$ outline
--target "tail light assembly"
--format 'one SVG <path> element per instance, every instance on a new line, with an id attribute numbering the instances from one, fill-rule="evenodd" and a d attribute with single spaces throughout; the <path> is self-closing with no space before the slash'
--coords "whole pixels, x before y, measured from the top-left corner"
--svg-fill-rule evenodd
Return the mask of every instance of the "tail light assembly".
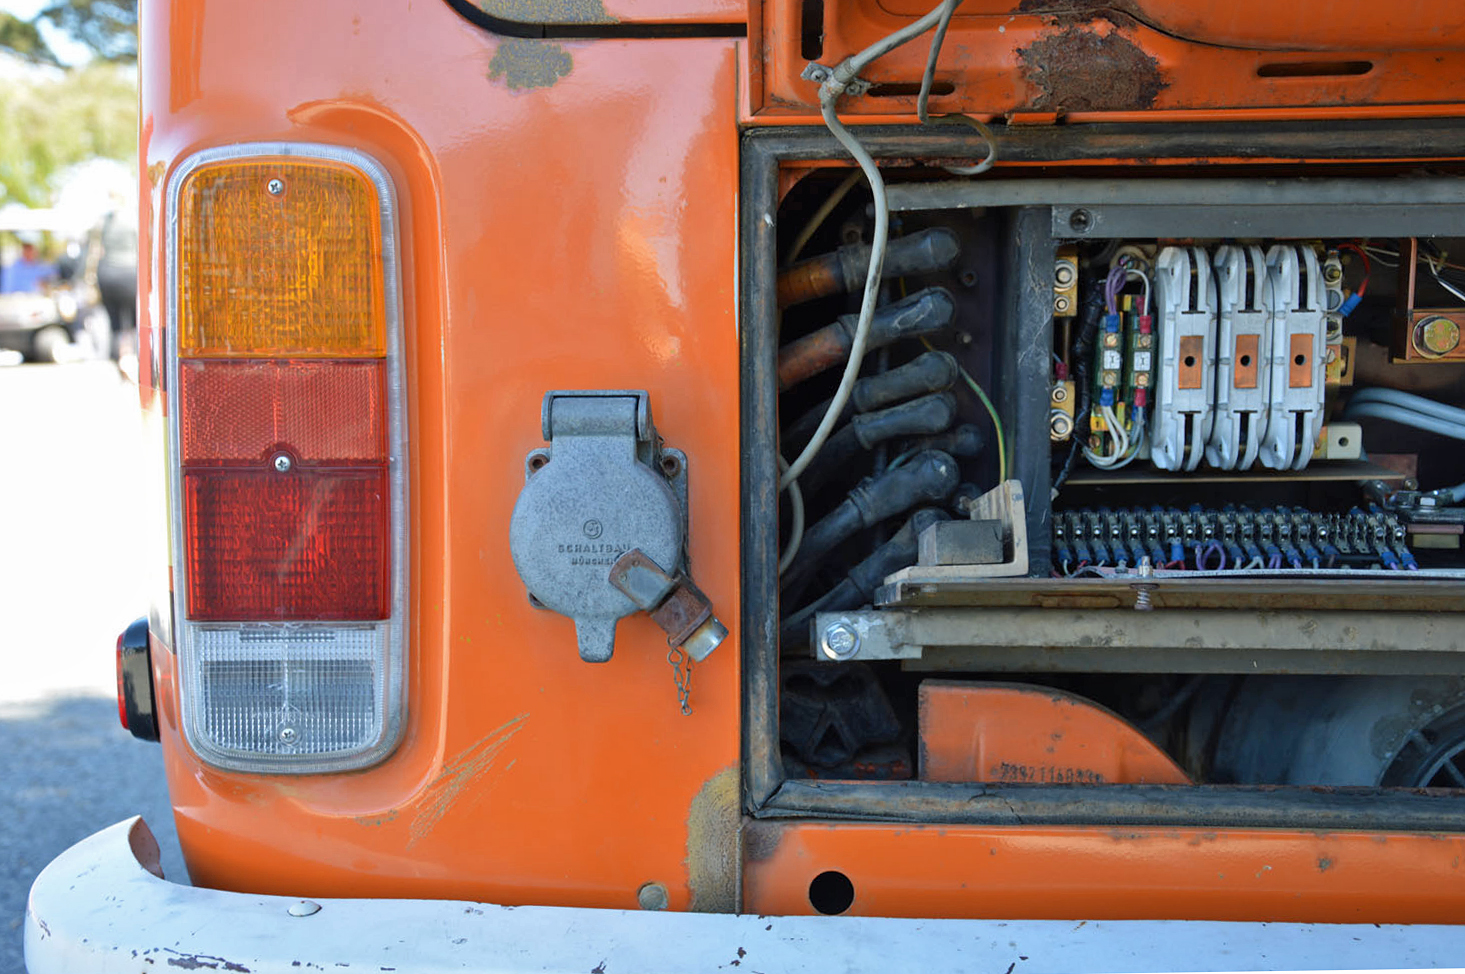
<path id="1" fill-rule="evenodd" d="M 172 478 L 174 607 L 183 737 L 202 760 L 224 769 L 270 773 L 321 773 L 365 767 L 387 756 L 401 736 L 404 721 L 406 506 L 400 291 L 394 192 L 385 170 L 361 152 L 330 146 L 270 143 L 229 146 L 200 152 L 178 168 L 168 186 L 170 469 Z"/>

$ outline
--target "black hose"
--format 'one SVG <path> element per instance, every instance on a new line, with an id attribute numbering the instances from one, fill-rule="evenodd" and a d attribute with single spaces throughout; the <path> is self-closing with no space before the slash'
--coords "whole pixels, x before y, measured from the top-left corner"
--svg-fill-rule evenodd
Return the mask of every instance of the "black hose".
<path id="1" fill-rule="evenodd" d="M 935 450 L 922 452 L 905 464 L 863 481 L 832 511 L 805 531 L 798 555 L 785 574 L 781 584 L 787 590 L 798 591 L 820 561 L 842 543 L 861 531 L 919 505 L 944 502 L 957 487 L 960 478 L 957 463 L 949 454 Z"/>
<path id="2" fill-rule="evenodd" d="M 808 622 L 816 612 L 854 609 L 869 602 L 887 575 L 916 563 L 920 533 L 933 524 L 950 518 L 945 511 L 935 508 L 923 508 L 916 511 L 892 537 L 851 569 L 844 579 L 818 599 L 787 617 L 780 627 L 780 647 L 806 645 L 809 637 Z"/>

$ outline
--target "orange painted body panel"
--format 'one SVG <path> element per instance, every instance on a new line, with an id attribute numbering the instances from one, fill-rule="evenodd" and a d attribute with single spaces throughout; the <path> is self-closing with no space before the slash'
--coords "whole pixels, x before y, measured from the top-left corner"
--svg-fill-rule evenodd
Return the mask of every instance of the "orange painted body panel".
<path id="1" fill-rule="evenodd" d="M 935 77 L 955 90 L 931 97 L 932 112 L 965 112 L 988 118 L 1028 112 L 1058 113 L 1071 120 L 1141 113 L 1149 120 L 1187 117 L 1191 112 L 1257 110 L 1282 118 L 1324 117 L 1336 110 L 1363 117 L 1385 117 L 1421 105 L 1431 114 L 1457 114 L 1465 98 L 1465 76 L 1456 67 L 1465 43 L 1465 27 L 1436 22 L 1451 17 L 1440 4 L 1371 5 L 1366 12 L 1299 4 L 1280 19 L 1259 0 L 1219 8 L 1207 2 L 1153 3 L 1138 18 L 1106 6 L 1065 3 L 964 3 L 953 21 Z M 809 59 L 802 55 L 803 7 L 801 0 L 768 0 L 762 11 L 765 27 L 761 114 L 817 117 L 817 86 L 798 77 Z M 834 65 L 932 8 L 918 0 L 852 0 L 824 5 L 822 64 Z M 928 42 L 923 37 L 876 61 L 865 75 L 873 84 L 906 84 L 905 92 L 843 99 L 840 112 L 851 116 L 914 114 L 914 94 L 926 61 Z M 1328 22 L 1316 31 L 1291 26 L 1300 17 Z"/>
<path id="2" fill-rule="evenodd" d="M 1233 0 L 1222 7 L 1208 0 L 1124 0 L 1120 2 L 1082 4 L 1061 0 L 1027 0 L 1016 5 L 1010 0 L 966 0 L 958 7 L 958 16 L 1011 19 L 1020 10 L 1023 14 L 1073 17 L 1087 6 L 1098 12 L 1127 17 L 1188 41 L 1224 46 L 1284 50 L 1325 51 L 1375 46 L 1396 50 L 1450 49 L 1465 46 L 1465 24 L 1449 0 L 1402 0 L 1384 5 L 1371 0 L 1341 0 L 1323 6 L 1306 2 L 1282 6 L 1270 0 Z M 922 16 L 932 7 L 926 0 L 878 0 L 879 8 L 895 15 Z"/>
<path id="3" fill-rule="evenodd" d="M 919 688 L 920 779 L 941 782 L 997 782 L 1031 784 L 1115 784 L 1120 783 L 1187 784 L 1191 781 L 1173 760 L 1129 723 L 1095 703 L 1060 690 L 1035 686 L 924 680 Z"/>
<path id="4" fill-rule="evenodd" d="M 172 656 L 155 656 L 167 766 L 181 841 L 195 882 L 232 888 L 327 895 L 457 896 L 506 902 L 630 907 L 641 883 L 662 882 L 675 909 L 694 902 L 688 820 L 698 793 L 739 761 L 738 349 L 735 313 L 737 161 L 733 40 L 569 42 L 544 49 L 574 65 L 554 86 L 521 91 L 488 77 L 499 40 L 466 23 L 442 3 L 380 5 L 370 14 L 352 2 L 172 3 L 143 5 L 144 205 L 159 213 L 168 174 L 191 152 L 212 145 L 263 139 L 346 143 L 376 157 L 393 177 L 401 206 L 411 518 L 408 725 L 403 745 L 374 769 L 335 776 L 276 778 L 225 773 L 202 766 L 180 741 Z M 667 444 L 689 452 L 691 555 L 698 582 L 734 634 L 694 673 L 690 717 L 680 714 L 663 632 L 643 616 L 622 621 L 613 662 L 581 663 L 569 619 L 531 607 L 508 554 L 508 525 L 528 450 L 541 446 L 540 403 L 547 389 L 645 388 Z M 150 260 L 142 303 L 150 350 L 167 315 L 162 242 L 143 239 Z M 735 821 L 736 787 L 711 787 L 698 812 L 711 822 Z"/>
<path id="5" fill-rule="evenodd" d="M 379 159 L 398 188 L 405 321 L 411 549 L 406 739 L 383 765 L 350 774 L 288 778 L 222 772 L 199 763 L 179 736 L 174 658 L 155 643 L 153 658 L 165 757 L 180 838 L 196 883 L 289 894 L 457 897 L 513 902 L 633 908 L 642 883 L 665 884 L 672 907 L 808 913 L 808 880 L 823 869 L 844 869 L 856 884 L 855 913 L 918 916 L 1192 917 L 1333 920 L 1457 920 L 1463 902 L 1458 868 L 1465 837 L 1265 831 L 1053 829 L 754 823 L 739 845 L 740 649 L 738 246 L 738 117 L 807 122 L 813 88 L 799 80 L 797 0 L 753 4 L 753 45 L 729 39 L 504 41 L 464 21 L 438 0 L 361 5 L 345 1 L 143 0 L 142 402 L 157 409 L 159 347 L 168 307 L 161 224 L 168 175 L 193 151 L 236 141 L 277 140 L 348 144 Z M 679 713 L 663 634 L 644 616 L 622 621 L 612 663 L 581 663 L 569 620 L 531 607 L 508 554 L 508 524 L 528 451 L 540 446 L 540 402 L 547 389 L 648 389 L 659 432 L 689 457 L 691 565 L 731 636 L 693 675 L 690 718 Z M 1309 114 L 1453 114 L 1465 103 L 1465 78 L 1438 79 L 1436 53 L 1387 53 L 1390 78 L 1255 80 L 1256 52 L 1207 48 L 1126 26 L 1174 75 L 1153 107 L 1200 115 L 1239 105 L 1254 117 Z M 947 43 L 959 93 L 933 107 L 999 114 L 1035 101 L 1010 52 L 1054 27 L 1047 17 L 1004 17 L 1005 32 L 973 30 L 963 17 Z M 827 63 L 902 21 L 876 8 L 829 3 Z M 605 3 L 611 18 L 716 22 L 731 16 L 727 2 Z M 557 66 L 555 81 L 540 87 L 492 65 L 501 54 Z M 924 43 L 879 64 L 880 77 L 917 78 Z M 851 113 L 905 112 L 909 100 L 853 100 Z M 734 874 L 746 847 L 741 905 Z"/>
<path id="6" fill-rule="evenodd" d="M 856 894 L 847 914 L 875 916 L 1017 918 L 1093 920 L 1154 918 L 1294 922 L 1458 923 L 1465 906 L 1465 837 L 1426 834 L 1302 833 L 1262 830 L 1204 830 L 944 827 L 871 824 L 825 825 L 760 823 L 747 843 L 761 854 L 750 858 L 744 876 L 745 910 L 772 915 L 813 913 L 808 897 L 809 883 L 820 873 L 836 869 L 850 878 Z"/>

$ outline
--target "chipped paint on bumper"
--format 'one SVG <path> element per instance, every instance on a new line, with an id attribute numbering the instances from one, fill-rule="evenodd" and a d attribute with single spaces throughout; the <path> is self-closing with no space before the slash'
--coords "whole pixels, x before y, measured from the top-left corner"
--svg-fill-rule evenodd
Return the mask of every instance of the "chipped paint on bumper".
<path id="1" fill-rule="evenodd" d="M 1079 922 L 741 916 L 538 907 L 507 907 L 443 900 L 321 900 L 313 913 L 296 898 L 226 892 L 171 884 L 156 874 L 156 844 L 142 819 L 133 818 L 96 833 L 63 853 L 42 872 L 32 887 L 25 920 L 25 955 L 30 974 L 198 970 L 258 974 L 298 974 L 303 970 L 538 972 L 825 971 L 903 969 L 929 971 L 1154 971 L 1367 969 L 1452 966 L 1465 954 L 1465 927 L 1273 924 L 1169 921 Z"/>

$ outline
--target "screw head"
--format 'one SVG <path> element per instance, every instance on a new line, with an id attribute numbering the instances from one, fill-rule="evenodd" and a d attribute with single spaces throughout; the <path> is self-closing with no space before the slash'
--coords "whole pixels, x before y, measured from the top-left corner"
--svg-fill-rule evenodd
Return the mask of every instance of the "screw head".
<path id="1" fill-rule="evenodd" d="M 1061 287 L 1065 287 L 1074 282 L 1076 274 L 1074 266 L 1066 260 L 1058 262 L 1055 266 L 1055 283 Z"/>
<path id="2" fill-rule="evenodd" d="M 648 882 L 640 887 L 637 892 L 638 905 L 645 910 L 658 911 L 667 909 L 669 905 L 669 895 L 665 886 L 657 882 Z"/>
<path id="3" fill-rule="evenodd" d="M 288 914 L 294 917 L 304 917 L 313 915 L 317 913 L 321 910 L 321 906 L 316 902 L 302 899 L 290 905 L 287 909 Z"/>
<path id="4" fill-rule="evenodd" d="M 1087 209 L 1079 208 L 1072 211 L 1069 217 L 1069 225 L 1072 230 L 1079 233 L 1087 232 L 1092 226 L 1092 214 Z"/>
<path id="5" fill-rule="evenodd" d="M 283 453 L 275 456 L 272 461 L 273 468 L 279 473 L 287 473 L 293 468 L 293 462 L 288 455 Z"/>
<path id="6" fill-rule="evenodd" d="M 281 742 L 288 745 L 295 743 L 298 737 L 298 733 L 293 727 L 287 726 L 280 729 L 278 735 Z"/>
<path id="7" fill-rule="evenodd" d="M 266 187 L 269 194 L 277 196 L 284 192 L 285 186 L 283 180 L 276 178 L 271 178 L 267 183 Z"/>
<path id="8" fill-rule="evenodd" d="M 849 660 L 858 654 L 860 643 L 859 633 L 850 625 L 844 622 L 836 622 L 827 626 L 821 635 L 820 648 L 823 655 L 830 660 L 841 661 Z"/>

